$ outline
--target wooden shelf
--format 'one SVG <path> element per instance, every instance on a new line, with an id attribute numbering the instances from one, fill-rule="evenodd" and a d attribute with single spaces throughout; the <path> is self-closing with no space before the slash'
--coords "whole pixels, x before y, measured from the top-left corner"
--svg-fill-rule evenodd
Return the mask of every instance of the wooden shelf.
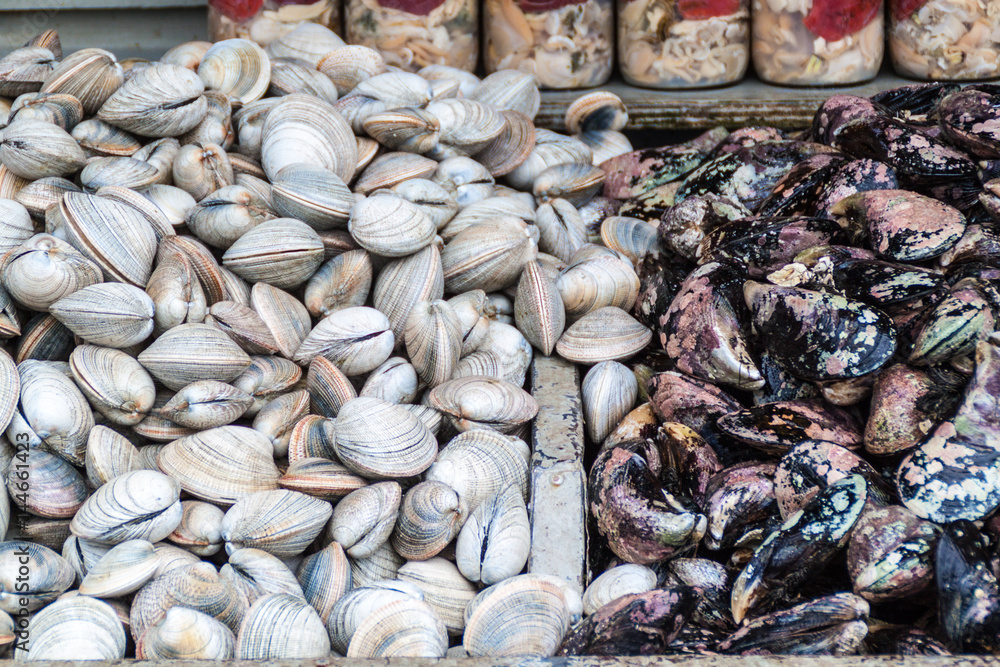
<path id="1" fill-rule="evenodd" d="M 858 86 L 795 88 L 770 85 L 752 77 L 726 88 L 662 91 L 633 87 L 619 81 L 613 81 L 599 88 L 617 94 L 625 103 L 629 112 L 629 130 L 656 129 L 683 130 L 699 130 L 721 125 L 731 128 L 750 125 L 767 125 L 785 129 L 805 128 L 811 125 L 814 113 L 823 101 L 834 94 L 869 96 L 884 90 L 913 83 L 884 70 L 874 81 Z M 589 91 L 574 90 L 570 91 L 544 91 L 536 125 L 555 130 L 563 130 L 565 110 L 572 101 Z"/>

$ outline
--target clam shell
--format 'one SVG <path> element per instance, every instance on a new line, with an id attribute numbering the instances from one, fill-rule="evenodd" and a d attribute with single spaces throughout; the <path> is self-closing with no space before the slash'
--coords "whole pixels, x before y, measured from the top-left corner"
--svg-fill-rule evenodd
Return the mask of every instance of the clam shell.
<path id="1" fill-rule="evenodd" d="M 291 295 L 267 283 L 259 282 L 252 287 L 249 301 L 269 330 L 281 354 L 290 359 L 308 334 L 312 323 L 306 308 L 300 301 Z"/>
<path id="2" fill-rule="evenodd" d="M 440 126 L 440 142 L 453 149 L 460 155 L 474 155 L 484 148 L 504 131 L 506 124 L 506 118 L 486 104 L 471 99 L 443 99 L 430 102 L 427 106 L 427 111 L 438 119 Z"/>
<path id="3" fill-rule="evenodd" d="M 71 135 L 88 155 L 128 157 L 141 148 L 141 143 L 132 135 L 124 130 L 102 120 L 90 119 L 74 125 Z"/>
<path id="4" fill-rule="evenodd" d="M 524 265 L 537 257 L 537 247 L 526 225 L 522 221 L 510 224 L 496 225 L 479 224 L 462 231 L 445 247 L 441 255 L 446 290 L 453 293 L 459 293 L 475 289 L 481 289 L 488 292 L 504 289 L 516 282 Z"/>
<path id="5" fill-rule="evenodd" d="M 49 74 L 39 92 L 44 93 L 61 93 L 73 95 L 81 102 L 85 116 L 94 116 L 103 104 L 124 83 L 124 71 L 112 53 L 97 48 L 87 48 L 75 52 L 65 57 Z"/>
<path id="6" fill-rule="evenodd" d="M 346 654 L 349 658 L 444 657 L 448 646 L 448 638 L 445 626 L 428 604 L 420 600 L 406 599 L 393 602 L 379 607 L 360 622 L 352 635 Z"/>
<path id="7" fill-rule="evenodd" d="M 604 245 L 625 255 L 634 263 L 641 261 L 645 255 L 655 250 L 658 245 L 656 227 L 640 219 L 618 216 L 612 216 L 605 219 L 601 225 L 601 239 Z"/>
<path id="8" fill-rule="evenodd" d="M 107 603 L 83 595 L 56 601 L 32 617 L 29 649 L 19 656 L 25 660 L 45 660 L 49 661 L 70 660 L 119 660 L 125 657 L 126 637 L 122 623 L 114 609 Z"/>
<path id="9" fill-rule="evenodd" d="M 556 198 L 539 206 L 535 214 L 535 221 L 539 230 L 539 249 L 556 257 L 565 262 L 570 262 L 575 254 L 587 241 L 587 234 L 582 218 L 574 205 L 565 199 Z"/>
<path id="10" fill-rule="evenodd" d="M 484 78 L 471 94 L 470 98 L 491 106 L 499 110 L 513 110 L 521 112 L 530 119 L 534 119 L 539 110 L 541 97 L 533 76 L 513 69 L 497 71 Z"/>
<path id="11" fill-rule="evenodd" d="M 463 637 L 463 645 L 471 657 L 552 656 L 570 627 L 570 615 L 565 594 L 558 585 L 544 577 L 527 574 L 509 578 L 481 592 L 467 607 L 466 631 Z"/>
<path id="12" fill-rule="evenodd" d="M 20 380 L 20 412 L 15 412 L 6 434 L 12 442 L 39 445 L 77 465 L 83 465 L 87 437 L 94 424 L 93 414 L 87 400 L 70 378 L 53 362 L 27 360 L 16 366 Z M 32 443 L 33 438 L 38 438 L 40 442 Z"/>
<path id="13" fill-rule="evenodd" d="M 223 255 L 223 265 L 241 277 L 252 282 L 266 282 L 275 287 L 285 289 L 296 287 L 306 281 L 315 271 L 323 261 L 323 243 L 314 230 L 304 223 L 290 218 L 280 218 L 263 223 L 241 236 Z"/>
<path id="14" fill-rule="evenodd" d="M 24 241 L 3 258 L 0 273 L 4 287 L 15 300 L 34 310 L 45 311 L 57 301 L 83 288 L 102 281 L 100 268 L 66 242 L 46 234 L 38 234 Z"/>
<path id="15" fill-rule="evenodd" d="M 363 586 L 356 583 L 354 588 L 341 597 L 332 609 L 327 622 L 327 627 L 333 649 L 339 653 L 345 653 L 352 637 L 360 624 L 380 607 L 402 600 L 420 600 L 419 588 L 398 582 L 384 581 L 386 585 L 377 587 Z"/>
<path id="16" fill-rule="evenodd" d="M 348 468 L 367 478 L 378 479 L 413 476 L 422 472 L 430 466 L 437 454 L 437 443 L 432 433 L 414 416 L 401 407 L 373 398 L 360 397 L 344 403 L 336 419 L 336 449 L 338 457 Z"/>
<path id="17" fill-rule="evenodd" d="M 531 189 L 537 177 L 546 169 L 555 165 L 575 163 L 584 164 L 592 164 L 593 155 L 591 149 L 577 139 L 539 128 L 535 134 L 535 145 L 530 155 L 519 166 L 504 177 L 509 185 L 519 190 L 527 191 Z"/>
<path id="18" fill-rule="evenodd" d="M 377 398 L 386 402 L 400 404 L 413 402 L 417 396 L 418 386 L 418 379 L 416 369 L 403 357 L 392 357 L 370 373 L 359 393 L 360 396 L 367 396 Z"/>
<path id="19" fill-rule="evenodd" d="M 54 600 L 74 583 L 74 570 L 68 561 L 50 548 L 30 542 L 14 540 L 8 540 L 0 543 L 0 588 L 4 591 L 18 592 L 17 596 L 5 595 L 0 598 L 0 609 L 10 614 L 17 614 L 19 609 L 24 608 L 33 611 L 40 609 Z M 28 567 L 30 576 L 27 581 L 21 580 L 21 590 L 16 589 L 17 579 L 21 567 Z"/>
<path id="20" fill-rule="evenodd" d="M 341 407 L 348 401 L 357 397 L 357 393 L 347 376 L 337 367 L 335 363 L 324 357 L 318 356 L 310 362 L 306 382 L 311 398 L 311 409 L 317 413 L 329 417 L 336 417 Z"/>
<path id="21" fill-rule="evenodd" d="M 545 202 L 561 197 L 576 207 L 588 202 L 603 186 L 606 177 L 605 172 L 588 161 L 584 163 L 567 163 L 551 166 L 539 173 L 533 181 L 533 193 L 538 201 Z"/>
<path id="22" fill-rule="evenodd" d="M 244 234 L 262 223 L 276 217 L 267 203 L 256 196 L 252 191 L 241 185 L 226 185 L 205 196 L 191 209 L 186 213 L 184 220 L 190 230 L 201 240 L 215 247 L 227 249 Z"/>
<path id="23" fill-rule="evenodd" d="M 628 311 L 633 307 L 638 296 L 640 285 L 636 272 L 628 262 L 614 256 L 600 256 L 571 264 L 562 271 L 556 283 L 569 319 L 576 319 L 603 307 L 611 306 Z"/>
<path id="24" fill-rule="evenodd" d="M 235 650 L 235 636 L 229 628 L 212 617 L 197 610 L 177 606 L 167 609 L 162 618 L 151 625 L 136 643 L 136 657 L 140 659 L 153 660 L 157 659 L 168 660 L 232 660 Z"/>
<path id="25" fill-rule="evenodd" d="M 323 317 L 342 309 L 350 307 L 364 306 L 369 294 L 373 275 L 371 258 L 366 250 L 352 250 L 331 259 L 322 265 L 313 275 L 306 286 L 304 294 L 304 303 L 310 314 L 316 317 Z"/>
<path id="26" fill-rule="evenodd" d="M 146 340 L 153 331 L 154 302 L 145 292 L 134 286 L 118 283 L 101 283 L 81 288 L 51 304 L 48 311 L 69 329 L 89 343 L 114 348 L 127 348 Z"/>
<path id="27" fill-rule="evenodd" d="M 4 129 L 3 138 L 0 142 L 0 160 L 9 171 L 22 178 L 30 180 L 73 173 L 84 166 L 87 157 L 70 134 L 61 128 L 51 123 L 38 120 L 24 120 Z"/>
<path id="28" fill-rule="evenodd" d="M 20 245 L 24 241 L 34 235 L 33 226 L 29 212 L 24 202 L 10 199 L 0 199 L 0 252 L 5 252 Z M 24 190 L 18 193 L 19 198 Z"/>
<path id="29" fill-rule="evenodd" d="M 83 504 L 89 493 L 83 477 L 72 465 L 60 458 L 41 449 L 19 449 L 16 455 L 17 461 L 6 472 L 6 488 L 21 511 L 37 516 L 52 519 L 70 519 Z M 9 520 L 9 504 L 5 502 L 6 514 Z"/>
<path id="30" fill-rule="evenodd" d="M 527 340 L 547 356 L 551 354 L 559 337 L 565 328 L 566 316 L 562 300 L 555 284 L 536 260 L 526 264 L 520 278 L 514 303 L 515 323 Z"/>
<path id="31" fill-rule="evenodd" d="M 200 77 L 189 69 L 176 65 L 159 63 L 146 68 L 132 76 L 103 104 L 97 115 L 98 119 L 137 135 L 156 138 L 178 136 L 191 130 L 199 124 L 207 112 L 207 102 L 203 95 L 205 85 Z"/>
<path id="32" fill-rule="evenodd" d="M 100 267 L 108 280 L 126 283 L 144 288 L 150 276 L 157 247 L 157 240 L 154 232 L 148 221 L 135 209 L 124 204 L 102 197 L 70 192 L 63 197 L 59 210 L 65 223 L 67 240 Z"/>
<path id="33" fill-rule="evenodd" d="M 253 400 L 251 405 L 244 414 L 251 416 L 257 413 L 266 402 L 290 389 L 302 380 L 302 372 L 301 368 L 289 360 L 278 357 L 266 356 L 252 357 L 251 365 L 238 377 L 230 383 L 233 387 L 250 395 Z"/>
<path id="34" fill-rule="evenodd" d="M 217 190 L 235 183 L 235 175 L 232 163 L 223 148 L 217 144 L 206 143 L 206 144 L 188 144 L 180 148 L 172 164 L 171 172 L 174 184 L 189 193 L 196 201 L 200 201 Z"/>
<path id="35" fill-rule="evenodd" d="M 625 106 L 621 99 L 613 93 L 602 91 L 595 91 L 579 97 L 567 107 L 565 115 L 565 123 L 569 134 L 577 134 L 583 132 L 605 130 L 621 131 L 628 124 L 628 114 Z"/>
<path id="36" fill-rule="evenodd" d="M 348 226 L 351 235 L 363 248 L 375 254 L 388 257 L 403 257 L 413 254 L 432 242 L 436 234 L 436 228 L 432 220 L 417 206 L 402 198 L 391 194 L 387 193 L 371 196 L 355 205 Z"/>
<path id="37" fill-rule="evenodd" d="M 359 45 L 340 46 L 332 50 L 321 57 L 316 66 L 319 71 L 324 74 L 333 82 L 336 87 L 338 95 L 343 96 L 350 92 L 362 81 L 370 77 L 383 73 L 386 69 L 385 61 L 379 52 L 374 49 Z"/>
<path id="38" fill-rule="evenodd" d="M 99 487 L 119 475 L 139 469 L 138 450 L 128 439 L 108 427 L 96 424 L 90 431 L 88 437 L 85 459 L 87 479 L 91 486 Z"/>
<path id="39" fill-rule="evenodd" d="M 419 108 L 399 108 L 366 115 L 362 124 L 364 132 L 389 149 L 423 154 L 432 153 L 439 147 L 439 131 L 440 125 L 437 118 L 429 111 Z"/>
<path id="40" fill-rule="evenodd" d="M 346 226 L 355 202 L 354 195 L 343 180 L 336 174 L 330 170 L 308 164 L 294 163 L 280 169 L 272 185 L 272 202 L 275 209 L 280 215 L 298 219 L 318 230 L 332 229 Z"/>
<path id="41" fill-rule="evenodd" d="M 445 625 L 448 632 L 453 635 L 461 635 L 465 625 L 464 613 L 467 605 L 476 596 L 476 588 L 462 576 L 458 569 L 452 562 L 440 557 L 436 557 L 423 561 L 410 561 L 400 567 L 398 574 L 400 580 L 415 584 L 424 594 L 424 600 L 435 612 Z"/>
<path id="42" fill-rule="evenodd" d="M 272 594 L 286 595 L 304 600 L 302 589 L 294 574 L 282 560 L 262 550 L 251 548 L 239 548 L 229 554 L 227 564 L 220 569 L 220 577 L 232 583 L 246 598 L 251 605 L 264 596 Z"/>
<path id="43" fill-rule="evenodd" d="M 596 363 L 603 361 L 627 359 L 641 351 L 652 339 L 652 332 L 620 308 L 609 306 L 592 311 L 566 329 L 556 345 L 556 352 L 565 359 L 578 363 Z"/>
<path id="44" fill-rule="evenodd" d="M 450 378 L 459 360 L 462 347 L 462 337 L 461 324 L 456 313 L 449 303 L 440 299 L 433 301 L 421 301 L 415 304 L 409 314 L 404 332 L 404 340 L 408 354 L 415 370 L 423 382 L 432 387 L 439 385 Z"/>
<path id="45" fill-rule="evenodd" d="M 212 380 L 202 380 L 187 385 L 177 392 L 157 413 L 162 416 L 181 426 L 202 430 L 226 425 L 233 422 L 245 413 L 254 400 L 252 396 L 228 384 Z"/>
<path id="46" fill-rule="evenodd" d="M 512 383 L 483 376 L 472 376 L 449 381 L 432 389 L 427 400 L 430 405 L 448 415 L 455 427 L 462 431 L 473 429 L 490 429 L 508 433 L 532 419 L 538 413 L 538 404 L 531 395 Z"/>
<path id="47" fill-rule="evenodd" d="M 394 342 L 388 319 L 374 308 L 354 307 L 338 311 L 320 321 L 312 330 L 296 351 L 293 359 L 298 363 L 307 363 L 317 356 L 322 356 L 335 363 L 344 374 L 351 376 L 365 373 L 377 367 L 390 356 Z"/>
<path id="48" fill-rule="evenodd" d="M 38 120 L 54 124 L 67 131 L 71 131 L 83 118 L 83 111 L 81 103 L 72 95 L 52 93 L 38 94 L 28 93 L 17 98 L 10 107 L 6 125 L 27 120 Z"/>
<path id="49" fill-rule="evenodd" d="M 187 500 L 182 502 L 183 517 L 177 528 L 166 538 L 171 542 L 180 545 L 199 556 L 210 556 L 218 552 L 222 548 L 221 525 L 224 512 L 216 506 L 202 501 Z"/>
<path id="50" fill-rule="evenodd" d="M 357 143 L 349 126 L 332 106 L 316 98 L 300 94 L 293 94 L 285 97 L 267 116 L 262 131 L 261 155 L 263 168 L 271 181 L 276 181 L 281 170 L 290 164 L 304 163 L 330 170 L 345 183 L 350 183 L 357 166 Z"/>
<path id="51" fill-rule="evenodd" d="M 325 625 L 335 604 L 351 587 L 351 574 L 350 565 L 342 547 L 334 542 L 322 550 L 303 559 L 296 571 L 296 575 L 301 585 L 305 598 L 318 613 Z"/>
<path id="52" fill-rule="evenodd" d="M 181 520 L 182 511 L 179 499 L 180 487 L 177 482 L 161 473 L 147 470 L 139 470 L 120 475 L 101 487 L 87 500 L 74 517 L 69 527 L 74 535 L 108 544 L 118 544 L 128 540 L 143 539 L 153 542 L 163 539 L 173 531 Z"/>
<path id="53" fill-rule="evenodd" d="M 276 59 L 271 61 L 271 75 L 268 93 L 274 96 L 281 96 L 296 93 L 308 94 L 331 103 L 336 102 L 338 95 L 336 87 L 331 80 L 313 67 L 304 66 L 293 61 L 282 59 Z"/>
<path id="54" fill-rule="evenodd" d="M 196 72 L 207 89 L 217 90 L 245 104 L 255 101 L 264 96 L 269 85 L 271 70 L 270 59 L 263 49 L 253 42 L 245 39 L 230 39 L 215 43 L 202 57 Z"/>
<path id="55" fill-rule="evenodd" d="M 440 482 L 423 481 L 409 489 L 403 497 L 394 531 L 391 537 L 392 546 L 399 555 L 409 560 L 425 560 L 436 555 L 447 546 L 458 533 L 465 519 L 460 500 L 457 493 L 447 485 Z"/>
<path id="56" fill-rule="evenodd" d="M 209 313 L 205 320 L 205 324 L 215 327 L 226 333 L 233 341 L 249 354 L 273 354 L 278 351 L 277 345 L 267 326 L 257 313 L 252 309 L 234 301 L 219 301 L 211 306 Z"/>
<path id="57" fill-rule="evenodd" d="M 292 58 L 309 63 L 311 67 L 316 68 L 322 56 L 345 47 L 344 42 L 335 32 L 320 24 L 308 21 L 301 21 L 294 29 L 268 44 L 267 53 L 273 58 Z"/>
<path id="58" fill-rule="evenodd" d="M 250 365 L 250 358 L 225 333 L 205 324 L 183 324 L 170 329 L 157 339 L 138 356 L 139 362 L 157 379 L 170 389 L 178 390 L 194 381 L 210 379 L 227 382 L 239 376 Z"/>
<path id="59" fill-rule="evenodd" d="M 358 559 L 370 557 L 378 547 L 387 542 L 396 522 L 402 497 L 401 488 L 397 482 L 390 481 L 376 483 L 353 491 L 336 504 L 327 530 L 328 537 L 336 543 L 342 546 L 352 558 Z"/>
<path id="60" fill-rule="evenodd" d="M 655 572 L 647 566 L 629 563 L 624 563 L 605 571 L 591 582 L 584 592 L 583 596 L 584 614 L 589 615 L 594 614 L 603 606 L 623 596 L 633 594 L 646 592 L 656 588 L 657 576 Z"/>
<path id="61" fill-rule="evenodd" d="M 288 445 L 292 430 L 300 418 L 305 415 L 309 408 L 310 398 L 308 391 L 300 390 L 279 396 L 266 404 L 253 419 L 252 427 L 267 436 L 274 448 L 275 456 L 280 458 L 287 455 Z"/>
<path id="62" fill-rule="evenodd" d="M 328 459 L 311 457 L 305 457 L 290 463 L 287 471 L 279 481 L 279 486 L 285 489 L 296 491 L 326 500 L 335 500 L 341 498 L 358 489 L 367 485 L 367 480 L 352 473 L 345 467 Z"/>
<path id="63" fill-rule="evenodd" d="M 154 331 L 162 332 L 184 323 L 200 323 L 204 320 L 208 307 L 205 293 L 192 265 L 185 255 L 178 253 L 170 257 L 160 261 L 150 277 L 146 290 L 154 305 L 153 316 Z"/>
<path id="64" fill-rule="evenodd" d="M 137 539 L 123 542 L 110 549 L 88 572 L 80 584 L 80 594 L 100 598 L 110 598 L 122 596 L 137 591 L 155 575 L 160 562 L 154 553 L 153 545 L 145 540 Z"/>
<path id="65" fill-rule="evenodd" d="M 593 366 L 584 377 L 582 385 L 583 408 L 586 430 L 591 442 L 601 443 L 631 410 L 638 396 L 638 383 L 632 370 L 617 361 L 604 361 Z"/>
<path id="66" fill-rule="evenodd" d="M 158 464 L 160 468 L 178 482 L 185 491 L 208 502 L 230 505 L 243 497 L 256 492 L 277 488 L 277 482 L 281 475 L 274 463 L 272 446 L 265 436 L 251 429 L 238 426 L 223 426 L 180 438 L 171 442 L 159 453 Z"/>
<path id="67" fill-rule="evenodd" d="M 43 46 L 27 46 L 18 49 L 14 49 L 0 60 L 0 95 L 7 97 L 15 97 L 24 93 L 37 91 L 49 75 L 61 56 L 57 56 L 50 49 Z"/>
<path id="68" fill-rule="evenodd" d="M 487 498 L 473 510 L 458 536 L 455 553 L 457 567 L 465 578 L 471 581 L 491 585 L 518 574 L 527 562 L 531 540 L 531 529 L 523 495 L 519 489 L 513 486 L 508 487 Z"/>
<path id="69" fill-rule="evenodd" d="M 434 245 L 430 245 L 409 256 L 387 263 L 379 273 L 375 281 L 372 297 L 373 305 L 388 318 L 396 341 L 403 341 L 407 319 L 415 304 L 421 301 L 431 301 L 442 298 L 444 291 L 444 280 L 440 252 Z"/>
<path id="70" fill-rule="evenodd" d="M 304 551 L 323 528 L 330 517 L 332 509 L 329 503 L 297 492 L 281 489 L 254 493 L 241 498 L 227 511 L 222 523 L 222 537 L 226 541 L 228 550 L 245 547 L 260 549 L 280 558 L 295 557 Z"/>
<path id="71" fill-rule="evenodd" d="M 436 460 L 426 472 L 425 479 L 446 484 L 457 492 L 464 508 L 463 514 L 467 515 L 482 502 L 509 486 L 517 489 L 525 499 L 528 491 L 528 463 L 529 453 L 527 445 L 519 439 L 492 431 L 474 430 L 460 433 L 441 449 Z"/>
<path id="72" fill-rule="evenodd" d="M 598 166 L 614 158 L 633 152 L 633 146 L 626 135 L 616 130 L 590 130 L 574 136 L 592 150 L 593 154 L 592 164 Z"/>
<path id="73" fill-rule="evenodd" d="M 475 158 L 485 166 L 494 178 L 508 174 L 519 166 L 528 158 L 535 146 L 535 127 L 530 118 L 520 111 L 510 110 L 504 110 L 499 113 L 505 121 L 503 129 L 500 134 L 491 141 L 476 154 Z"/>
<path id="74" fill-rule="evenodd" d="M 366 195 L 376 190 L 390 188 L 408 180 L 428 178 L 435 173 L 438 165 L 436 161 L 420 155 L 398 152 L 389 152 L 377 156 L 367 165 L 354 183 L 353 188 L 355 192 Z"/>
<path id="75" fill-rule="evenodd" d="M 119 350 L 91 345 L 79 345 L 70 356 L 70 367 L 74 380 L 93 406 L 113 423 L 125 426 L 136 425 L 152 408 L 156 394 L 153 378 L 134 358 Z"/>
<path id="76" fill-rule="evenodd" d="M 193 564 L 176 567 L 156 577 L 139 591 L 133 600 L 130 613 L 131 628 L 133 635 L 141 638 L 152 625 L 158 622 L 169 609 L 176 607 L 186 607 L 206 614 L 223 623 L 231 630 L 239 627 L 246 610 L 245 600 L 241 598 L 232 584 L 220 578 L 214 566 L 206 562 L 198 562 Z"/>
<path id="77" fill-rule="evenodd" d="M 395 579 L 399 568 L 405 561 L 392 547 L 387 540 L 375 550 L 372 555 L 364 558 L 351 559 L 352 582 L 356 588 L 367 587 L 375 585 L 387 585 L 388 580 Z"/>
<path id="78" fill-rule="evenodd" d="M 410 179 L 393 186 L 392 191 L 396 194 L 419 206 L 424 213 L 428 216 L 439 231 L 458 212 L 458 205 L 451 193 L 439 184 L 426 179 Z"/>

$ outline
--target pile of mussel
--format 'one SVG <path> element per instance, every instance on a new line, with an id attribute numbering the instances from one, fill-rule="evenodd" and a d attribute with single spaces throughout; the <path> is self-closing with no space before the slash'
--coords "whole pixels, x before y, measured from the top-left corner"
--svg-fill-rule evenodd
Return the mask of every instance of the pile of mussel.
<path id="1" fill-rule="evenodd" d="M 632 152 L 606 161 L 604 197 L 624 201 L 618 210 L 646 235 L 636 259 L 641 287 L 634 314 L 657 334 L 658 342 L 620 370 L 622 391 L 611 398 L 583 390 L 593 449 L 588 501 L 596 536 L 593 566 L 601 573 L 586 592 L 593 615 L 572 631 L 561 649 L 564 653 L 881 654 L 1000 653 L 1000 332 L 1000 86 L 927 84 L 889 90 L 870 99 L 836 94 L 820 106 L 811 129 L 792 136 L 768 127 L 710 131 L 682 145 Z M 614 415 L 610 432 L 592 428 L 607 421 L 609 405 Z"/>
<path id="2" fill-rule="evenodd" d="M 622 132 L 628 113 L 614 94 L 592 92 L 568 107 L 565 135 L 533 127 L 541 99 L 532 77 L 506 70 L 482 79 L 444 66 L 403 73 L 318 25 L 305 24 L 263 49 L 247 40 L 181 44 L 155 62 L 124 60 L 95 47 L 63 55 L 57 34 L 48 31 L 0 59 L 0 457 L 7 493 L 0 496 L 0 642 L 14 659 L 269 659 L 685 653 L 804 653 L 992 651 L 997 648 L 997 525 L 988 519 L 1000 500 L 996 401 L 1000 338 L 989 338 L 998 312 L 995 155 L 996 90 L 931 86 L 894 91 L 874 100 L 837 96 L 823 106 L 812 131 L 793 139 L 773 129 L 712 130 L 684 145 L 634 152 Z M 531 547 L 529 428 L 540 407 L 524 386 L 533 354 L 556 355 L 582 366 L 595 579 L 586 589 L 526 567 Z"/>

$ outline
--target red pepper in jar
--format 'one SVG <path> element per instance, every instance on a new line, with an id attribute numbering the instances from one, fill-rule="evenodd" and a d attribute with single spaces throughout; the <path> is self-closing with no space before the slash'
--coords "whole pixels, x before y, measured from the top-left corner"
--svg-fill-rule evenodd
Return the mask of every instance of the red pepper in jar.
<path id="1" fill-rule="evenodd" d="M 914 12 L 925 4 L 926 0 L 891 0 L 890 5 L 894 19 L 897 21 L 902 21 L 907 19 Z"/>
<path id="2" fill-rule="evenodd" d="M 741 4 L 740 0 L 677 0 L 677 11 L 682 18 L 690 20 L 702 20 L 720 16 L 728 16 L 737 12 Z"/>
<path id="3" fill-rule="evenodd" d="M 814 0 L 813 6 L 803 22 L 806 28 L 816 35 L 830 42 L 838 41 L 851 34 L 858 32 L 870 23 L 878 14 L 881 8 L 882 0 L 859 0 L 855 2 L 845 2 L 845 0 Z"/>
<path id="4" fill-rule="evenodd" d="M 444 3 L 444 0 L 380 0 L 379 4 L 383 7 L 394 9 L 416 15 L 425 16 Z"/>
<path id="5" fill-rule="evenodd" d="M 248 20 L 257 14 L 261 9 L 265 0 L 209 0 L 210 6 L 231 20 L 237 22 Z"/>
<path id="6" fill-rule="evenodd" d="M 526 13 L 536 13 L 552 11 L 567 6 L 575 4 L 582 4 L 587 0 L 522 0 L 516 3 L 521 10 Z"/>

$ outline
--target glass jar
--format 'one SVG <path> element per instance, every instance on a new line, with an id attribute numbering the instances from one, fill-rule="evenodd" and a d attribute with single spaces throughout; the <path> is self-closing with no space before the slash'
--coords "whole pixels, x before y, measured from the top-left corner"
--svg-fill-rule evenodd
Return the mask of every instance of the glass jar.
<path id="1" fill-rule="evenodd" d="M 264 47 L 290 32 L 305 20 L 320 24 L 339 34 L 340 30 L 339 2 L 335 0 L 208 0 L 209 14 L 209 37 L 213 41 L 235 38 L 251 39 Z"/>
<path id="2" fill-rule="evenodd" d="M 611 0 L 485 0 L 484 17 L 485 45 L 485 66 L 488 73 L 504 69 L 516 69 L 534 76 L 539 86 L 545 88 L 581 88 L 597 86 L 607 81 L 611 73 L 613 54 L 613 10 Z"/>
<path id="3" fill-rule="evenodd" d="M 630 84 L 659 88 L 689 88 L 721 85 L 739 81 L 745 73 L 749 59 L 749 0 L 618 0 L 618 47 L 620 67 L 625 80 Z"/>
<path id="4" fill-rule="evenodd" d="M 794 85 L 822 85 L 858 83 L 872 79 L 879 71 L 884 51 L 883 0 L 752 0 L 752 54 L 754 66 L 759 78 L 770 83 Z"/>
<path id="5" fill-rule="evenodd" d="M 472 71 L 476 68 L 479 51 L 478 0 L 345 0 L 347 43 L 367 46 L 379 50 L 387 64 L 413 72 L 429 65 L 446 65 Z"/>
<path id="6" fill-rule="evenodd" d="M 993 0 L 889 0 L 890 14 L 889 49 L 893 66 L 900 75 L 929 80 L 982 80 L 1000 77 L 1000 2 Z"/>

